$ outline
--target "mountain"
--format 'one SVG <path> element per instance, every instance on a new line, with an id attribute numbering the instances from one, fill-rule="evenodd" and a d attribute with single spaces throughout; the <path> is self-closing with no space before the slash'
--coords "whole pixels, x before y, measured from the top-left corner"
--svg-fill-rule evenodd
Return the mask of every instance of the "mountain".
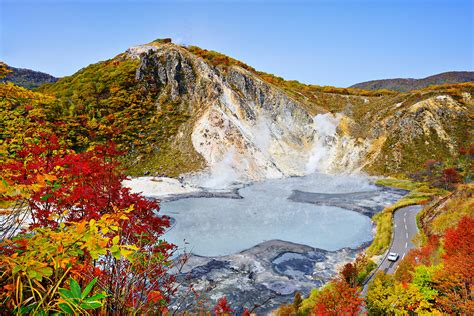
<path id="1" fill-rule="evenodd" d="M 19 86 L 24 87 L 28 89 L 33 89 L 38 87 L 46 83 L 54 83 L 59 79 L 48 74 L 28 69 L 18 68 L 7 66 L 7 69 L 10 70 L 6 77 L 0 79 L 0 82 L 11 82 Z"/>
<path id="2" fill-rule="evenodd" d="M 474 84 L 468 83 L 442 86 L 404 94 L 391 91 L 366 91 L 361 89 L 325 87 L 301 84 L 258 71 L 241 62 L 219 53 L 192 46 L 186 47 L 173 44 L 168 41 L 158 40 L 148 44 L 135 46 L 109 60 L 88 66 L 71 76 L 59 79 L 56 83 L 40 87 L 34 98 L 43 98 L 44 117 L 54 117 L 52 128 L 60 128 L 61 134 L 66 133 L 73 149 L 82 150 L 112 138 L 125 153 L 123 159 L 131 175 L 160 174 L 175 177 L 181 174 L 205 170 L 215 178 L 230 180 L 257 180 L 307 174 L 316 170 L 327 172 L 351 172 L 359 170 L 377 175 L 385 175 L 414 172 L 428 159 L 443 160 L 457 155 L 459 148 L 466 147 L 473 142 L 472 115 Z M 25 126 L 23 120 L 12 133 Z M 18 115 L 28 115 L 18 107 Z"/>
<path id="3" fill-rule="evenodd" d="M 355 88 L 369 90 L 376 90 L 385 89 L 403 92 L 426 88 L 426 87 L 436 85 L 451 84 L 469 82 L 474 82 L 474 72 L 462 71 L 455 71 L 451 72 L 446 72 L 420 79 L 414 79 L 410 78 L 406 79 L 402 78 L 391 79 L 375 80 L 354 84 L 349 88 Z"/>

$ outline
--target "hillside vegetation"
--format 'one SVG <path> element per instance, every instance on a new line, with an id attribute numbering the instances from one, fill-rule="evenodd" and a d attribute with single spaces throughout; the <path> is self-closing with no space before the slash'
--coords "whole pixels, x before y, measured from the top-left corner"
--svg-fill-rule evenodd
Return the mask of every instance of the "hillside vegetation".
<path id="1" fill-rule="evenodd" d="M 188 121 L 190 117 L 177 103 L 169 99 L 166 94 L 146 85 L 135 78 L 138 61 L 125 58 L 120 55 L 113 59 L 88 66 L 72 76 L 63 78 L 53 85 L 45 85 L 38 91 L 53 95 L 62 106 L 61 118 L 65 121 L 78 121 L 77 127 L 82 131 L 73 131 L 76 148 L 84 149 L 93 144 L 102 142 L 107 139 L 111 139 L 118 144 L 118 148 L 127 154 L 124 160 L 125 165 L 128 169 L 130 174 L 142 174 L 146 171 L 154 171 L 174 177 L 182 173 L 195 170 L 202 166 L 201 158 L 194 152 L 183 153 L 170 144 L 182 123 Z"/>

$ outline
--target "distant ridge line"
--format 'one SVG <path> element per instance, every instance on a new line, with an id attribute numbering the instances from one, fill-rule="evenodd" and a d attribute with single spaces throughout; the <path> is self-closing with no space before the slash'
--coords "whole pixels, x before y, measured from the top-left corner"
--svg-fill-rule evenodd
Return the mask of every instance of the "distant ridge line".
<path id="1" fill-rule="evenodd" d="M 425 88 L 432 85 L 451 84 L 470 82 L 474 82 L 474 71 L 451 71 L 434 75 L 419 79 L 411 78 L 398 78 L 374 80 L 358 83 L 349 87 L 352 88 L 356 88 L 366 90 L 376 90 L 385 89 L 403 92 Z"/>

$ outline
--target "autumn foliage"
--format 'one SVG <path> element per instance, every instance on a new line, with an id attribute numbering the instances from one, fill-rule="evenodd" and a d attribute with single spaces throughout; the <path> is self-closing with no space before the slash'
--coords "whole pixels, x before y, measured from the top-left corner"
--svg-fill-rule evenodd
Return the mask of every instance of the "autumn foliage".
<path id="1" fill-rule="evenodd" d="M 463 217 L 456 228 L 449 229 L 445 234 L 444 243 L 444 253 L 443 258 L 444 268 L 436 276 L 436 288 L 442 293 L 437 300 L 439 305 L 442 310 L 448 313 L 463 314 L 474 314 L 474 231 L 474 217 Z"/>
<path id="2" fill-rule="evenodd" d="M 468 149 L 461 147 L 457 156 L 446 162 L 441 162 L 431 159 L 426 161 L 422 169 L 415 173 L 411 174 L 412 179 L 416 181 L 428 182 L 432 187 L 437 187 L 448 190 L 453 190 L 458 183 L 464 183 L 472 182 L 474 175 L 473 161 L 474 157 L 474 145 L 470 145 Z"/>
<path id="3" fill-rule="evenodd" d="M 357 315 L 361 307 L 364 300 L 360 295 L 359 289 L 348 286 L 348 284 L 343 281 L 339 280 L 333 282 L 327 287 L 322 290 L 318 296 L 313 311 L 315 315 Z"/>
<path id="4" fill-rule="evenodd" d="M 11 72 L 11 70 L 7 68 L 9 67 L 3 62 L 0 62 L 0 79 L 3 78 Z"/>
<path id="5" fill-rule="evenodd" d="M 233 310 L 232 309 L 228 304 L 227 299 L 226 297 L 221 297 L 223 298 L 220 298 L 215 306 L 214 305 L 213 311 L 215 315 L 219 316 L 228 315 L 232 314 Z"/>
<path id="6" fill-rule="evenodd" d="M 416 313 L 470 315 L 474 313 L 474 302 L 473 298 L 474 282 L 474 217 L 466 216 L 461 219 L 456 227 L 451 228 L 446 231 L 441 241 L 433 236 L 423 247 L 411 251 L 401 263 L 395 275 L 387 275 L 380 273 L 371 284 L 367 296 L 367 305 L 369 312 L 385 314 L 393 312 L 398 313 L 409 311 Z"/>
<path id="7" fill-rule="evenodd" d="M 122 187 L 121 182 L 126 177 L 117 171 L 118 163 L 115 158 L 119 154 L 113 144 L 99 145 L 86 152 L 78 153 L 68 150 L 61 146 L 56 136 L 44 134 L 35 142 L 26 143 L 21 150 L 16 151 L 17 158 L 3 165 L 1 170 L 10 172 L 5 179 L 13 186 L 27 186 L 37 184 L 42 186 L 38 190 L 30 192 L 28 203 L 32 218 L 32 227 L 47 227 L 56 228 L 59 223 L 81 220 L 97 219 L 102 215 L 113 212 L 114 208 L 125 209 L 133 205 L 135 210 L 129 215 L 133 224 L 133 236 L 127 237 L 132 239 L 136 235 L 147 235 L 162 234 L 164 230 L 169 224 L 169 219 L 159 216 L 153 216 L 155 210 L 159 209 L 158 204 L 136 194 L 130 193 L 129 189 Z M 72 211 L 64 213 L 65 209 Z"/>
<path id="8" fill-rule="evenodd" d="M 77 153 L 64 147 L 54 134 L 41 134 L 30 137 L 1 167 L 2 189 L 2 201 L 8 205 L 11 226 L 2 228 L 2 234 L 7 238 L 2 242 L 0 250 L 1 261 L 8 263 L 1 268 L 2 284 L 6 284 L 0 301 L 7 303 L 4 309 L 57 311 L 61 300 L 53 289 L 70 284 L 69 278 L 73 277 L 82 285 L 88 284 L 92 279 L 97 278 L 96 290 L 107 294 L 102 306 L 106 313 L 129 310 L 155 313 L 163 311 L 173 290 L 173 276 L 167 273 L 172 265 L 170 259 L 174 246 L 160 239 L 169 224 L 169 218 L 157 215 L 159 205 L 122 187 L 121 182 L 125 177 L 118 171 L 117 151 L 112 143 L 96 146 L 87 152 Z M 49 299 L 35 300 L 39 287 Z M 21 221 L 22 226 L 13 225 Z"/>

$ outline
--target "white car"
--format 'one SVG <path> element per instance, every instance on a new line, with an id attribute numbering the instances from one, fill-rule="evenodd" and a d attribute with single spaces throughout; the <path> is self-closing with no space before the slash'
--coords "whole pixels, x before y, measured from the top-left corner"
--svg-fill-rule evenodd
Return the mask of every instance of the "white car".
<path id="1" fill-rule="evenodd" d="M 393 261 L 394 262 L 398 260 L 399 256 L 399 254 L 398 253 L 390 252 L 388 255 L 387 259 L 390 261 Z"/>

